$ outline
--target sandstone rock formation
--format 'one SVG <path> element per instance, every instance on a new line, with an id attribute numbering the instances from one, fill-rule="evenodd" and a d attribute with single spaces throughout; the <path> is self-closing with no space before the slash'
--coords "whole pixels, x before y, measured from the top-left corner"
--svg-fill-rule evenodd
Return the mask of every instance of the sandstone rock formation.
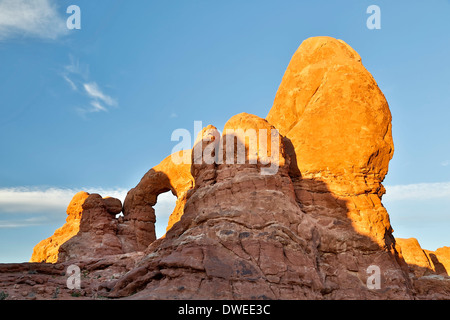
<path id="1" fill-rule="evenodd" d="M 316 178 L 319 173 L 321 178 L 329 178 L 334 180 L 336 175 L 342 176 L 341 187 L 353 192 L 366 190 L 365 183 L 361 182 L 361 174 L 366 174 L 373 184 L 381 183 L 387 173 L 389 160 L 393 157 L 393 145 L 391 131 L 391 115 L 385 98 L 372 76 L 364 67 L 358 54 L 343 41 L 327 37 L 316 37 L 305 40 L 293 56 L 285 73 L 267 118 L 284 136 L 291 140 L 297 156 L 297 165 L 304 178 Z M 334 189 L 336 182 L 330 186 Z"/>
<path id="2" fill-rule="evenodd" d="M 40 272 L 60 272 L 72 261 L 77 261 L 82 267 L 100 277 L 101 281 L 89 278 L 84 297 L 97 297 L 143 299 L 440 299 L 450 297 L 450 284 L 440 268 L 448 265 L 448 247 L 434 253 L 422 250 L 416 240 L 395 240 L 388 214 L 380 200 L 385 191 L 382 183 L 394 150 L 391 131 L 391 115 L 385 97 L 355 51 L 343 41 L 327 37 L 316 37 L 304 41 L 294 55 L 284 75 L 267 119 L 244 113 L 234 116 L 226 123 L 222 136 L 212 124 L 202 130 L 192 149 L 169 156 L 145 175 L 136 187 L 130 190 L 124 202 L 122 219 L 113 217 L 121 206 L 116 200 L 90 194 L 82 200 L 78 232 L 54 247 L 51 255 L 54 263 L 56 248 L 59 253 L 58 263 L 50 267 L 45 264 L 34 266 Z M 156 240 L 154 225 L 156 218 L 154 208 L 158 195 L 169 191 L 177 196 L 177 205 L 171 216 L 165 237 Z M 50 255 L 46 250 L 52 239 L 35 250 L 38 261 L 46 260 Z M 28 267 L 21 265 L 1 266 L 7 273 L 22 272 Z M 379 270 L 378 288 L 371 285 L 372 270 Z M 21 286 L 13 276 L 4 281 Z M 37 278 L 28 277 L 30 287 Z M 115 271 L 115 279 L 106 280 Z"/>
<path id="3" fill-rule="evenodd" d="M 435 272 L 439 274 L 448 275 L 450 276 L 450 247 L 445 246 L 439 248 L 435 251 L 434 252 L 432 251 L 426 250 L 427 254 L 430 258 L 430 259 L 433 263 Z"/>
<path id="4" fill-rule="evenodd" d="M 261 175 L 261 162 L 250 164 L 252 154 L 248 141 L 236 138 L 231 149 L 234 163 L 201 163 L 192 165 L 192 173 L 196 187 L 189 192 L 182 219 L 168 231 L 166 238 L 155 242 L 146 250 L 149 254 L 142 264 L 138 279 L 146 281 L 137 281 L 141 287 L 135 285 L 136 274 L 132 273 L 119 281 L 110 294 L 111 297 L 126 296 L 147 284 L 146 288 L 139 293 L 137 297 L 152 298 L 216 298 L 243 299 L 264 298 L 286 299 L 309 298 L 369 298 L 380 297 L 380 292 L 368 290 L 365 281 L 367 277 L 366 269 L 372 264 L 378 264 L 385 272 L 384 283 L 390 289 L 383 291 L 382 297 L 409 298 L 411 286 L 394 249 L 381 247 L 371 239 L 355 231 L 347 214 L 352 205 L 347 205 L 346 199 L 338 199 L 328 188 L 324 181 L 309 179 L 301 184 L 310 188 L 299 189 L 290 175 L 291 159 L 283 140 L 279 135 L 278 147 L 278 171 L 272 175 Z M 266 121 L 256 116 L 243 113 L 231 118 L 224 127 L 224 135 L 221 139 L 223 159 L 227 159 L 227 129 L 265 129 L 266 133 L 275 128 Z M 206 127 L 202 133 L 206 138 L 196 142 L 202 144 L 200 150 L 208 150 L 209 145 L 217 141 L 214 127 Z M 244 164 L 236 164 L 237 154 L 241 144 L 246 150 L 246 160 Z M 376 211 L 375 205 L 371 202 L 359 208 Z M 256 154 L 258 160 L 264 155 Z M 216 145 L 209 150 L 218 150 Z"/>
<path id="5" fill-rule="evenodd" d="M 242 143 L 246 151 L 246 163 L 238 164 L 227 163 L 217 164 L 200 163 L 194 166 L 192 171 L 196 187 L 190 191 L 182 218 L 167 233 L 165 238 L 156 241 L 147 249 L 148 255 L 143 261 L 138 280 L 144 278 L 146 287 L 139 295 L 146 298 L 233 298 L 237 299 L 264 298 L 285 298 L 289 297 L 316 298 L 320 296 L 321 284 L 314 253 L 317 245 L 315 241 L 306 241 L 304 237 L 314 238 L 314 232 L 306 217 L 300 212 L 295 200 L 295 193 L 288 174 L 289 162 L 284 158 L 283 145 L 279 136 L 280 169 L 274 175 L 261 175 L 262 165 L 259 160 L 256 164 L 250 163 L 248 149 L 243 141 L 233 138 L 233 148 L 227 149 L 225 133 L 237 125 L 243 129 L 270 129 L 274 128 L 265 120 L 249 114 L 240 114 L 229 120 L 225 126 L 221 143 L 226 144 L 222 148 L 226 160 L 228 151 L 234 152 L 233 157 L 237 156 L 238 145 Z M 143 287 L 136 287 L 136 274 L 131 273 L 118 282 L 109 295 L 113 297 L 125 296 Z M 204 144 L 200 150 L 208 150 L 208 145 L 215 142 L 210 137 L 216 135 L 212 126 L 202 131 L 209 138 L 196 142 Z M 303 238 L 297 236 L 298 228 L 305 231 Z M 265 155 L 257 154 L 258 160 Z"/>
<path id="6" fill-rule="evenodd" d="M 439 275 L 450 276 L 450 247 L 445 247 L 439 248 L 435 251 L 426 250 L 421 247 L 417 239 L 413 238 L 406 239 L 396 238 L 396 240 L 400 247 L 402 255 L 405 261 L 409 266 L 410 270 L 418 277 L 432 274 Z"/>
<path id="7" fill-rule="evenodd" d="M 137 244 L 133 237 L 128 236 L 128 225 L 122 222 L 123 218 L 117 219 L 116 215 L 122 212 L 122 202 L 118 199 L 109 197 L 103 198 L 97 194 L 92 194 L 82 191 L 74 196 L 67 209 L 68 216 L 64 225 L 55 231 L 54 235 L 42 241 L 35 246 L 30 262 L 45 262 L 49 263 L 62 262 L 70 260 L 119 254 L 138 251 Z"/>
<path id="8" fill-rule="evenodd" d="M 85 192 L 78 192 L 73 198 L 69 204 L 66 212 L 68 216 L 65 223 L 61 228 L 57 229 L 51 237 L 43 240 L 34 247 L 33 253 L 30 262 L 44 262 L 53 263 L 57 262 L 60 246 L 78 233 L 79 229 L 82 212 L 83 210 L 82 205 L 89 196 L 89 194 Z"/>
<path id="9" fill-rule="evenodd" d="M 430 273 L 430 271 L 434 271 L 434 266 L 430 260 L 429 255 L 421 247 L 418 241 L 414 238 L 404 239 L 400 238 L 396 238 L 396 243 L 400 246 L 401 250 L 401 254 L 405 261 L 409 266 L 414 275 L 419 276 L 419 277 Z"/>
<path id="10" fill-rule="evenodd" d="M 122 210 L 122 205 L 120 200 L 113 198 L 103 198 L 97 194 L 90 194 L 86 199 L 82 205 L 83 210 L 78 233 L 59 247 L 58 261 L 62 262 L 67 261 L 92 257 L 100 257 L 104 256 L 124 253 L 129 250 L 129 239 L 119 235 L 119 221 L 116 217 Z M 124 251 L 123 247 L 127 248 Z"/>
<path id="11" fill-rule="evenodd" d="M 191 153 L 181 151 L 164 159 L 161 163 L 150 170 L 146 173 L 137 186 L 129 191 L 124 202 L 124 222 L 127 226 L 126 230 L 137 243 L 138 250 L 142 251 L 146 249 L 148 245 L 156 239 L 155 227 L 156 217 L 153 207 L 157 202 L 157 198 L 159 194 L 171 191 L 177 198 L 176 206 L 169 219 L 168 230 L 176 222 L 178 221 L 183 213 L 186 200 L 187 192 L 192 187 L 194 182 L 190 172 L 191 170 Z M 172 159 L 177 155 L 182 162 L 178 163 Z"/>
<path id="12" fill-rule="evenodd" d="M 104 198 L 95 194 L 91 195 L 83 191 L 76 194 L 67 208 L 68 217 L 64 226 L 57 230 L 53 236 L 40 242 L 35 247 L 30 262 L 47 262 L 52 263 L 66 261 L 72 259 L 89 257 L 93 255 L 97 257 L 106 255 L 126 253 L 145 250 L 156 238 L 154 224 L 156 220 L 153 207 L 156 203 L 159 194 L 170 191 L 177 196 L 176 206 L 169 219 L 167 230 L 179 220 L 184 211 L 184 206 L 186 201 L 187 191 L 193 187 L 193 179 L 191 175 L 191 150 L 177 154 L 183 162 L 177 165 L 172 159 L 175 155 L 170 156 L 146 173 L 137 186 L 128 192 L 123 209 L 124 216 L 116 219 L 115 215 L 122 212 L 122 204 L 120 200 L 108 197 Z"/>
<path id="13" fill-rule="evenodd" d="M 75 262 L 81 271 L 80 288 L 69 289 L 67 285 L 69 267 L 74 261 L 54 263 L 24 263 L 0 264 L 0 299 L 13 300 L 72 300 L 99 299 L 104 298 L 99 293 L 101 288 L 108 287 L 112 280 L 119 278 L 136 267 L 136 263 L 144 257 L 142 253 L 136 252 L 125 254 L 101 257 L 91 257 L 87 259 L 77 259 Z"/>
<path id="14" fill-rule="evenodd" d="M 343 41 L 327 37 L 318 37 L 305 40 L 291 59 L 275 98 L 274 104 L 267 118 L 292 144 L 296 159 L 297 168 L 293 169 L 306 181 L 322 181 L 333 194 L 340 197 L 351 198 L 346 200 L 351 208 L 349 215 L 357 231 L 374 239 L 380 246 L 384 246 L 386 241 L 391 242 L 389 218 L 380 201 L 384 189 L 381 184 L 388 170 L 388 165 L 394 150 L 391 131 L 391 114 L 384 96 L 371 75 L 363 66 L 359 55 Z M 302 179 L 297 179 L 298 190 L 312 189 L 302 183 Z"/>

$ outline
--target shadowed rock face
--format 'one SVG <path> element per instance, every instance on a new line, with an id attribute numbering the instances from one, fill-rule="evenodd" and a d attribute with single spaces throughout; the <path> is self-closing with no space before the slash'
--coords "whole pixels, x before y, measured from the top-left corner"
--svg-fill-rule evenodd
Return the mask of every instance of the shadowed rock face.
<path id="1" fill-rule="evenodd" d="M 327 37 L 305 39 L 294 55 L 286 71 L 266 120 L 244 112 L 233 117 L 225 124 L 222 137 L 214 126 L 205 127 L 197 139 L 193 149 L 169 156 L 145 175 L 136 187 L 129 191 L 124 203 L 123 218 L 117 219 L 112 215 L 119 209 L 118 201 L 105 199 L 97 195 L 88 195 L 83 204 L 78 233 L 52 252 L 52 258 L 59 249 L 59 262 L 79 259 L 81 264 L 100 274 L 119 270 L 120 278 L 90 287 L 89 295 L 114 298 L 163 299 L 419 299 L 450 297 L 450 285 L 440 279 L 423 277 L 423 267 L 437 273 L 437 264 L 430 261 L 436 257 L 445 266 L 447 251 L 425 252 L 414 261 L 408 252 L 416 252 L 421 245 L 396 244 L 388 214 L 380 201 L 385 191 L 382 183 L 394 151 L 391 132 L 391 116 L 387 102 L 372 76 L 364 67 L 358 54 L 343 41 Z M 156 240 L 154 228 L 156 196 L 168 190 L 177 196 L 177 205 L 171 216 L 165 237 Z M 380 271 L 379 289 L 367 285 L 373 265 Z M 238 134 L 239 130 L 258 133 L 256 142 L 249 136 Z M 407 263 L 417 264 L 417 269 L 409 269 Z M 184 161 L 174 163 L 173 155 Z M 39 257 L 51 255 L 44 253 L 35 253 Z M 15 270 L 15 266 L 6 266 L 7 270 Z M 99 255 L 93 263 L 91 255 Z"/>
<path id="2" fill-rule="evenodd" d="M 250 157 L 261 159 L 264 155 L 251 152 L 249 144 L 244 138 L 234 137 L 231 148 L 227 148 L 227 129 L 262 130 L 275 128 L 265 120 L 253 115 L 242 113 L 231 118 L 225 125 L 222 139 L 218 140 L 215 127 L 207 127 L 202 132 L 204 139 L 197 139 L 197 150 L 222 150 L 224 160 L 231 150 L 234 160 L 240 147 L 246 150 L 244 164 L 193 162 L 191 171 L 196 185 L 189 192 L 182 217 L 167 233 L 165 238 L 153 242 L 146 251 L 147 255 L 140 264 L 139 274 L 131 272 L 116 283 L 108 295 L 112 297 L 123 297 L 139 291 L 132 297 L 150 299 L 207 299 L 341 299 L 412 298 L 412 286 L 406 272 L 406 266 L 393 247 L 381 247 L 370 238 L 357 232 L 348 214 L 353 205 L 350 198 L 340 198 L 331 192 L 324 181 L 301 178 L 301 184 L 296 184 L 298 177 L 290 177 L 292 156 L 286 150 L 285 139 L 279 135 L 277 144 L 278 170 L 272 175 L 261 175 L 263 165 L 258 161 L 251 164 Z M 367 270 L 370 265 L 378 265 L 383 272 L 381 280 L 384 291 L 371 290 L 366 286 Z M 376 209 L 374 202 L 366 203 L 365 211 L 372 214 Z M 223 147 L 217 149 L 217 140 Z"/>

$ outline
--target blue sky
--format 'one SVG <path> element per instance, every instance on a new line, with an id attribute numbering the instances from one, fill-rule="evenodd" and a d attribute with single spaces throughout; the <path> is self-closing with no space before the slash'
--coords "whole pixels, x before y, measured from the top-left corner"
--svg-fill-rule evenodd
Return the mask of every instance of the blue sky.
<path id="1" fill-rule="evenodd" d="M 0 262 L 21 262 L 30 259 L 33 246 L 63 224 L 66 218 L 65 209 L 73 194 L 81 189 L 123 199 L 127 191 L 135 186 L 146 172 L 168 155 L 176 144 L 170 138 L 174 129 L 183 128 L 192 131 L 195 120 L 221 128 L 230 117 L 243 111 L 263 117 L 267 115 L 290 58 L 303 40 L 309 37 L 326 35 L 344 40 L 356 50 L 386 96 L 392 112 L 395 152 L 385 184 L 388 191 L 383 199 L 397 237 L 417 237 L 424 248 L 431 249 L 450 244 L 450 125 L 450 80 L 450 4 L 449 0 L 417 1 L 278 1 L 256 0 L 206 1 L 42 0 L 0 0 L 0 242 Z M 157 207 L 158 233 L 162 232 L 173 201 L 171 195 L 162 195 Z M 381 30 L 368 30 L 366 8 L 373 3 L 381 8 Z M 74 4 L 81 8 L 81 30 L 68 30 L 66 8 Z"/>

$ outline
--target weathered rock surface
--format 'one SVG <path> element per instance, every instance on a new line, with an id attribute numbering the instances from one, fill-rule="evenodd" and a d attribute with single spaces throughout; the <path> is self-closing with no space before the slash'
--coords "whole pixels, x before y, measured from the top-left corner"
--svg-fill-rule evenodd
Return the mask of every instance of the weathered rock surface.
<path id="1" fill-rule="evenodd" d="M 444 246 L 444 247 L 439 248 L 435 251 L 428 251 L 427 249 L 427 253 L 435 268 L 435 272 L 439 274 L 449 275 L 450 277 L 450 247 L 448 247 Z"/>
<path id="2" fill-rule="evenodd" d="M 413 238 L 406 239 L 396 238 L 396 240 L 400 247 L 402 255 L 405 261 L 409 266 L 410 270 L 414 273 L 415 276 L 419 277 L 427 275 L 433 275 L 450 276 L 450 247 L 445 247 L 439 248 L 435 251 L 426 250 L 421 247 L 417 239 Z"/>
<path id="3" fill-rule="evenodd" d="M 268 176 L 261 175 L 261 164 L 203 164 L 202 170 L 193 169 L 195 187 L 189 194 L 183 217 L 168 233 L 166 238 L 150 246 L 149 270 L 162 270 L 162 280 L 152 280 L 141 295 L 147 297 L 204 297 L 212 295 L 207 287 L 212 285 L 221 298 L 255 298 L 255 289 L 270 298 L 410 298 L 412 286 L 406 270 L 406 265 L 396 250 L 388 215 L 381 203 L 382 184 L 393 150 L 389 109 L 384 97 L 371 76 L 362 65 L 357 54 L 342 41 L 321 37 L 305 41 L 294 56 L 284 77 L 267 122 L 255 116 L 244 114 L 236 115 L 225 125 L 224 132 L 228 129 L 272 129 L 274 125 L 285 136 L 279 144 L 279 168 L 276 174 Z M 384 270 L 383 284 L 387 289 L 382 293 L 369 290 L 365 284 L 367 269 L 372 263 Z M 302 83 L 314 83 L 306 69 L 323 78 L 311 91 L 318 93 L 314 105 L 300 107 L 304 90 Z M 187 281 L 191 284 L 182 293 L 166 292 L 167 286 L 160 283 Z M 197 263 L 185 262 L 184 246 L 198 256 Z M 245 266 L 247 277 L 237 273 L 236 260 Z M 118 296 L 127 292 L 126 288 L 116 287 L 112 294 Z M 267 261 L 277 261 L 275 266 L 267 268 Z M 235 144 L 235 160 L 239 144 L 237 140 Z M 167 264 L 165 255 L 169 255 L 171 264 Z M 291 252 L 295 252 L 295 258 L 289 259 Z M 300 110 L 292 109 L 298 102 Z M 239 143 L 249 148 L 247 141 Z M 213 271 L 207 269 L 210 264 L 214 266 Z M 186 269 L 181 275 L 180 268 Z"/>
<path id="4" fill-rule="evenodd" d="M 202 130 L 192 150 L 171 155 L 149 171 L 127 195 L 123 208 L 124 218 L 114 218 L 121 205 L 115 200 L 89 194 L 83 201 L 79 229 L 74 237 L 59 242 L 59 262 L 53 265 L 0 265 L 0 289 L 8 288 L 17 299 L 30 299 L 29 288 L 51 279 L 26 277 L 27 288 L 17 282 L 18 275 L 31 267 L 36 268 L 38 274 L 59 272 L 75 261 L 83 270 L 94 271 L 99 281 L 89 277 L 83 296 L 136 299 L 450 299 L 450 284 L 444 270 L 450 270 L 449 248 L 438 249 L 433 253 L 422 249 L 416 240 L 395 240 L 388 214 L 380 200 L 385 191 L 382 183 L 394 151 L 391 132 L 391 115 L 385 98 L 370 74 L 364 67 L 358 54 L 343 41 L 327 37 L 316 37 L 304 41 L 294 55 L 286 71 L 267 119 L 244 113 L 234 116 L 226 123 L 222 135 L 211 125 Z M 156 240 L 154 225 L 156 218 L 154 210 L 158 195 L 168 191 L 177 196 L 177 205 L 170 219 L 165 237 Z M 49 241 L 44 243 L 36 257 L 55 257 L 55 248 L 48 254 Z M 371 283 L 372 270 L 379 270 L 378 288 Z M 116 276 L 112 281 L 106 281 L 112 272 Z"/>
<path id="5" fill-rule="evenodd" d="M 170 217 L 167 229 L 170 229 L 173 224 L 178 221 L 183 213 L 186 200 L 187 191 L 193 187 L 194 181 L 191 175 L 191 153 L 181 151 L 164 159 L 161 163 L 150 170 L 146 173 L 137 186 L 129 191 L 124 202 L 124 223 L 126 226 L 122 232 L 134 239 L 140 251 L 145 250 L 149 244 L 156 240 L 156 236 L 154 224 L 156 221 L 155 211 L 153 207 L 157 202 L 158 195 L 169 191 L 177 197 L 176 207 Z M 180 164 L 173 160 L 177 156 L 179 156 Z"/>
<path id="6" fill-rule="evenodd" d="M 122 211 L 122 204 L 120 200 L 108 197 L 103 198 L 99 195 L 91 195 L 83 191 L 76 194 L 67 208 L 68 217 L 64 226 L 56 230 L 53 236 L 40 242 L 34 249 L 30 262 L 48 262 L 52 263 L 93 256 L 97 257 L 107 255 L 119 254 L 145 250 L 156 238 L 154 224 L 156 220 L 153 207 L 156 203 L 159 194 L 170 191 L 177 196 L 176 206 L 169 220 L 168 229 L 179 220 L 184 211 L 184 206 L 188 189 L 193 188 L 193 179 L 190 172 L 191 168 L 191 150 L 169 156 L 147 173 L 136 187 L 128 192 L 123 209 L 124 216 L 117 219 L 115 216 Z M 175 156 L 179 156 L 183 163 L 177 164 L 171 159 Z"/>
<path id="7" fill-rule="evenodd" d="M 384 179 L 388 169 L 388 164 L 393 155 L 393 145 L 391 131 L 391 114 L 384 96 L 371 75 L 362 65 L 360 56 L 345 42 L 328 37 L 316 37 L 305 40 L 293 56 L 285 73 L 275 98 L 274 104 L 266 119 L 277 128 L 281 134 L 291 140 L 295 150 L 297 166 L 304 178 L 318 178 L 335 180 L 336 175 L 342 178 L 329 185 L 332 191 L 366 192 L 367 187 L 362 178 L 370 179 L 371 190 Z M 335 190 L 335 184 L 339 184 L 341 189 Z"/>
<path id="8" fill-rule="evenodd" d="M 90 194 L 85 200 L 82 206 L 83 210 L 78 233 L 59 247 L 58 261 L 63 262 L 72 260 L 120 254 L 129 252 L 130 242 L 128 238 L 119 235 L 119 221 L 116 217 L 122 210 L 122 205 L 120 200 L 113 198 L 103 198 L 97 194 Z"/>
<path id="9" fill-rule="evenodd" d="M 313 232 L 306 222 L 307 218 L 299 214 L 292 183 L 288 175 L 288 163 L 281 156 L 280 163 L 284 163 L 275 175 L 261 175 L 261 163 L 249 164 L 247 149 L 246 163 L 240 164 L 223 163 L 219 164 L 200 163 L 191 167 L 196 187 L 189 192 L 183 216 L 167 233 L 165 238 L 155 241 L 146 252 L 150 254 L 143 260 L 139 278 L 147 277 L 146 288 L 139 293 L 137 297 L 154 299 L 189 298 L 285 298 L 292 295 L 305 298 L 319 298 L 321 279 L 316 270 L 316 261 L 313 253 L 317 244 L 313 241 L 308 242 L 297 236 L 297 228 L 303 227 L 311 237 Z M 249 114 L 242 114 L 232 118 L 225 126 L 224 132 L 238 123 L 240 128 L 267 129 L 274 128 L 265 120 Z M 132 279 L 137 277 L 132 272 L 122 286 L 119 282 L 110 293 L 111 297 L 126 296 L 137 289 Z M 215 136 L 214 127 L 208 127 L 203 131 L 208 137 Z M 208 150 L 208 145 L 216 141 L 208 138 L 201 149 Z M 236 138 L 232 151 L 237 149 L 240 142 Z M 224 159 L 227 155 L 227 147 L 223 146 Z M 279 140 L 280 152 L 283 147 Z"/>
<path id="10" fill-rule="evenodd" d="M 396 238 L 397 243 L 400 248 L 401 254 L 408 265 L 410 272 L 410 276 L 414 289 L 414 294 L 416 299 L 438 300 L 442 299 L 446 300 L 450 299 L 450 278 L 449 274 L 450 266 L 448 262 L 450 259 L 450 252 L 447 247 L 439 248 L 435 251 L 423 249 L 415 238 L 404 239 L 400 238 Z"/>
<path id="11" fill-rule="evenodd" d="M 419 277 L 430 273 L 430 272 L 435 270 L 433 264 L 430 260 L 429 256 L 426 251 L 422 249 L 418 241 L 414 238 L 404 239 L 400 238 L 396 238 L 396 243 L 400 246 L 401 250 L 401 254 L 405 261 L 409 266 L 414 275 Z"/>
<path id="12" fill-rule="evenodd" d="M 265 120 L 253 115 L 243 113 L 231 118 L 225 126 L 221 142 L 224 160 L 230 151 L 234 151 L 233 158 L 237 161 L 237 151 L 242 143 L 246 151 L 246 162 L 241 164 L 223 163 L 197 163 L 191 167 L 195 186 L 188 194 L 183 216 L 167 233 L 165 238 L 153 242 L 147 250 L 147 256 L 141 263 L 141 267 L 137 273 L 129 272 L 109 293 L 109 297 L 125 297 L 138 290 L 134 298 L 156 299 L 197 298 L 234 299 L 348 299 L 412 298 L 412 286 L 396 251 L 380 246 L 370 238 L 356 232 L 346 214 L 348 210 L 347 203 L 333 195 L 322 181 L 308 181 L 310 188 L 301 190 L 309 193 L 314 188 L 309 202 L 300 203 L 296 194 L 296 187 L 289 174 L 291 161 L 282 137 L 278 136 L 278 171 L 271 175 L 261 175 L 263 166 L 259 161 L 265 155 L 250 152 L 248 144 L 242 139 L 235 139 L 232 148 L 227 149 L 226 129 L 263 129 L 270 133 L 274 127 Z M 383 270 L 382 291 L 367 289 L 367 267 L 375 264 Z M 202 144 L 200 150 L 217 150 L 217 146 L 207 147 L 217 142 L 214 126 L 203 129 L 206 139 L 196 142 Z M 252 155 L 258 159 L 257 163 L 249 163 Z"/>
<path id="13" fill-rule="evenodd" d="M 60 228 L 56 230 L 52 236 L 43 240 L 34 247 L 33 253 L 30 262 L 44 262 L 53 263 L 57 262 L 60 246 L 78 233 L 83 210 L 82 205 L 89 196 L 89 194 L 85 192 L 78 192 L 73 198 L 69 204 L 66 212 L 68 216 L 66 219 L 66 223 Z"/>
<path id="14" fill-rule="evenodd" d="M 81 259 L 77 260 L 75 264 L 80 268 L 80 288 L 70 288 L 66 285 L 70 275 L 68 267 L 75 261 L 54 263 L 22 263 L 0 264 L 0 292 L 3 299 L 10 300 L 68 300 L 105 299 L 100 295 L 104 288 L 111 285 L 129 271 L 135 268 L 138 261 L 143 257 L 143 253 L 133 253 L 101 257 L 92 257 L 85 260 Z"/>
<path id="15" fill-rule="evenodd" d="M 346 198 L 349 207 L 355 207 L 348 214 L 358 232 L 369 236 L 381 246 L 391 242 L 389 216 L 379 200 L 385 191 L 381 184 L 388 170 L 388 165 L 394 151 L 391 130 L 391 114 L 384 96 L 371 75 L 362 65 L 360 56 L 345 42 L 328 37 L 315 37 L 304 41 L 294 55 L 284 75 L 273 104 L 267 118 L 290 142 L 296 158 L 296 167 L 291 170 L 308 183 L 302 183 L 302 179 L 297 179 L 297 190 L 314 189 L 310 181 L 322 181 L 335 196 Z M 304 200 L 300 192 L 300 202 Z"/>
<path id="16" fill-rule="evenodd" d="M 123 218 L 116 218 L 116 215 L 122 212 L 122 202 L 118 199 L 109 197 L 103 198 L 97 194 L 92 194 L 82 191 L 74 196 L 67 209 L 68 216 L 64 225 L 55 231 L 54 235 L 49 238 L 42 241 L 35 246 L 31 260 L 31 262 L 42 262 L 53 263 L 95 257 L 97 258 L 109 255 L 114 255 L 138 251 L 138 246 L 134 238 L 129 236 L 127 230 L 129 226 L 123 222 Z"/>

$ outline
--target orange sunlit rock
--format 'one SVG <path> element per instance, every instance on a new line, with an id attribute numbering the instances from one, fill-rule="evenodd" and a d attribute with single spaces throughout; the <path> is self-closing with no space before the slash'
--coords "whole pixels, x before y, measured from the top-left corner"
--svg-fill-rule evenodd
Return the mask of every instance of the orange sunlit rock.
<path id="1" fill-rule="evenodd" d="M 55 263 L 58 259 L 59 247 L 68 240 L 78 233 L 81 218 L 83 210 L 82 205 L 89 196 L 88 192 L 81 191 L 75 195 L 69 204 L 66 212 L 68 216 L 66 219 L 66 223 L 60 228 L 56 230 L 52 236 L 39 242 L 34 248 L 30 262 L 44 262 Z"/>
<path id="2" fill-rule="evenodd" d="M 422 248 L 419 243 L 417 239 L 413 238 L 404 239 L 400 238 L 396 238 L 396 243 L 400 246 L 402 255 L 406 262 L 410 267 L 413 272 L 418 276 L 422 276 L 430 273 L 435 270 L 433 263 L 430 259 L 426 252 Z"/>
<path id="3" fill-rule="evenodd" d="M 384 246 L 386 237 L 392 240 L 390 234 L 391 228 L 388 215 L 380 200 L 384 190 L 381 184 L 388 170 L 388 164 L 393 155 L 394 148 L 391 131 L 391 114 L 385 98 L 371 74 L 366 70 L 361 61 L 361 57 L 344 41 L 328 37 L 315 37 L 304 41 L 293 56 L 280 85 L 272 107 L 266 119 L 277 128 L 291 143 L 295 154 L 294 171 L 305 180 L 323 181 L 335 196 L 347 199 L 349 217 L 359 232 L 373 238 L 380 246 Z M 307 190 L 309 182 L 305 185 L 300 179 L 297 184 L 299 190 Z"/>
<path id="4" fill-rule="evenodd" d="M 401 248 L 402 255 L 406 262 L 408 263 L 409 267 L 416 276 L 421 276 L 434 274 L 439 275 L 450 276 L 450 247 L 441 247 L 434 251 L 423 249 L 416 238 L 403 239 L 401 238 L 396 238 L 397 243 Z"/>
<path id="5" fill-rule="evenodd" d="M 34 267 L 26 285 L 43 284 L 56 290 L 56 285 L 47 278 L 38 274 L 40 270 L 50 275 L 56 274 L 68 264 L 75 262 L 94 275 L 84 279 L 86 297 L 156 299 L 448 299 L 450 290 L 447 272 L 450 268 L 450 248 L 444 247 L 434 252 L 422 249 L 416 239 L 395 239 L 388 214 L 380 199 L 385 191 L 382 184 L 394 151 L 391 129 L 391 114 L 385 98 L 372 76 L 364 67 L 358 54 L 345 42 L 328 37 L 316 37 L 305 40 L 294 54 L 281 82 L 272 107 L 266 119 L 242 112 L 228 120 L 220 137 L 216 127 L 209 125 L 202 130 L 192 150 L 173 154 L 147 172 L 138 184 L 128 192 L 123 208 L 124 217 L 115 218 L 121 207 L 120 200 L 83 194 L 68 207 L 69 218 L 78 221 L 76 234 L 63 242 L 55 235 L 36 246 L 33 261 L 59 261 L 53 268 L 41 263 Z M 159 194 L 171 191 L 178 199 L 164 237 L 155 239 L 155 206 Z M 262 170 L 270 166 L 258 140 L 256 149 L 248 137 L 240 139 L 226 129 L 261 132 L 268 138 L 273 138 L 271 129 L 280 132 L 269 144 L 270 155 L 277 154 L 275 170 L 265 175 Z M 28 265 L 0 265 L 0 283 L 18 284 L 5 275 L 23 273 Z M 373 270 L 379 270 L 379 288 L 373 288 L 369 282 Z M 238 150 L 245 150 L 244 163 L 238 163 Z M 223 161 L 210 161 L 205 154 Z"/>

